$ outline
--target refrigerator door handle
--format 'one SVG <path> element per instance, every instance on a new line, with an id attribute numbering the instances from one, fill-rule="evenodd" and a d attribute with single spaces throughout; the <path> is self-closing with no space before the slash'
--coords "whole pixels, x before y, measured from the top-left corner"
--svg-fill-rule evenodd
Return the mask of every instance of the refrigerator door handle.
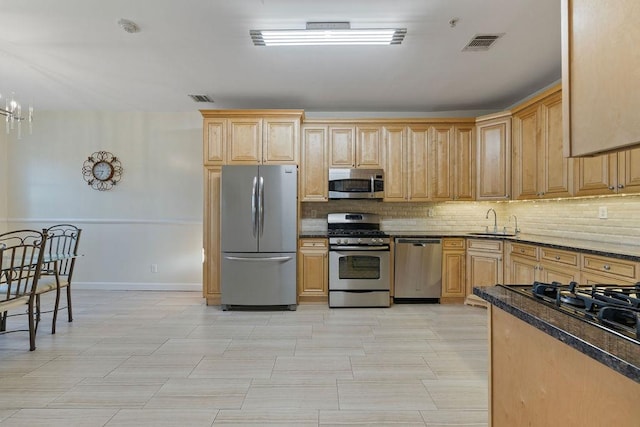
<path id="1" fill-rule="evenodd" d="M 258 198 L 259 202 L 259 234 L 261 238 L 264 230 L 264 178 L 260 175 L 259 182 Z"/>
<path id="2" fill-rule="evenodd" d="M 290 256 L 265 257 L 261 258 L 242 257 L 230 256 L 226 256 L 223 258 L 227 260 L 242 261 L 258 262 L 281 261 L 288 261 L 294 258 Z"/>
<path id="3" fill-rule="evenodd" d="M 257 206 L 257 200 L 258 196 L 257 191 L 257 177 L 254 177 L 253 179 L 251 199 L 251 205 L 252 213 L 251 217 L 252 223 L 252 234 L 254 238 L 257 236 L 258 227 Z"/>

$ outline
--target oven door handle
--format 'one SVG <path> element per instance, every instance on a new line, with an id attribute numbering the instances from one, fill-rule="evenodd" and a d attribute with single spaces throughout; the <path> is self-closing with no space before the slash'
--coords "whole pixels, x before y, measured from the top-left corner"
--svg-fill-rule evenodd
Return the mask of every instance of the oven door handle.
<path id="1" fill-rule="evenodd" d="M 330 246 L 330 250 L 337 251 L 345 250 L 350 251 L 389 251 L 391 247 L 387 246 Z"/>

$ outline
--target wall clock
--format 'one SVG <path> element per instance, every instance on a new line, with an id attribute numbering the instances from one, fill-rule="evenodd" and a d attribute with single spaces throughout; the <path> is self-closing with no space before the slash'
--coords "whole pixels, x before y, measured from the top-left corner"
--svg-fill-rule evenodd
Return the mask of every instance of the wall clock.
<path id="1" fill-rule="evenodd" d="M 84 180 L 94 189 L 101 191 L 109 190 L 115 186 L 120 179 L 123 171 L 120 161 L 112 153 L 104 151 L 99 151 L 94 153 L 84 161 L 82 171 Z"/>

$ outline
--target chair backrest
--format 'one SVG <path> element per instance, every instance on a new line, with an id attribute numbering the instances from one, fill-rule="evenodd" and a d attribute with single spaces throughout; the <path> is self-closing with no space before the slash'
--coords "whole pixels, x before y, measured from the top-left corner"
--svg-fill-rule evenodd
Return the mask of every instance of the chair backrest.
<path id="1" fill-rule="evenodd" d="M 53 268 L 53 263 L 46 263 L 47 260 L 58 260 L 58 274 L 62 276 L 66 276 L 70 279 L 73 273 L 73 269 L 75 264 L 75 260 L 78 254 L 78 247 L 82 230 L 75 226 L 70 224 L 58 224 L 43 230 L 43 233 L 47 236 L 44 256 L 47 270 Z"/>
<path id="2" fill-rule="evenodd" d="M 17 230 L 0 234 L 0 284 L 1 294 L 0 301 L 7 301 L 27 295 L 33 295 L 35 290 L 42 265 L 46 235 L 36 230 Z"/>

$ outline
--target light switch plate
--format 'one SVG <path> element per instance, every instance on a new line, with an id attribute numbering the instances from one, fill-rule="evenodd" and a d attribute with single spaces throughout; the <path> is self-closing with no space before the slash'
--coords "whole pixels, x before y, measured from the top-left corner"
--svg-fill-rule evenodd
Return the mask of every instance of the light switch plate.
<path id="1" fill-rule="evenodd" d="M 601 206 L 600 208 L 599 206 L 598 217 L 601 219 L 607 219 L 608 217 L 608 211 L 606 206 Z"/>

